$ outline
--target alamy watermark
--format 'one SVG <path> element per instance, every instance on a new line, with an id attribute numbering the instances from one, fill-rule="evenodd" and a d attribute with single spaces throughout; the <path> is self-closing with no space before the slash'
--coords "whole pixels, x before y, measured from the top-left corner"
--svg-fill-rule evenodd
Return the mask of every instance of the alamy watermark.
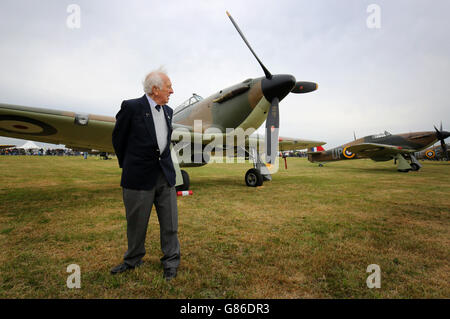
<path id="1" fill-rule="evenodd" d="M 381 7 L 377 4 L 370 4 L 367 8 L 366 12 L 370 15 L 366 18 L 366 22 L 367 28 L 372 29 L 380 29 L 381 27 Z"/>
<path id="2" fill-rule="evenodd" d="M 67 277 L 67 279 L 66 284 L 69 289 L 77 288 L 81 288 L 81 270 L 79 265 L 75 264 L 72 264 L 67 267 L 66 272 L 72 274 Z"/>
<path id="3" fill-rule="evenodd" d="M 367 287 L 371 289 L 376 288 L 381 288 L 381 269 L 379 265 L 375 264 L 372 264 L 367 267 L 366 272 L 367 272 L 372 274 L 368 276 L 366 281 Z"/>
<path id="4" fill-rule="evenodd" d="M 70 13 L 66 20 L 66 26 L 70 29 L 80 29 L 81 27 L 81 9 L 79 5 L 75 4 L 71 4 L 66 8 L 67 13 Z"/>
<path id="5" fill-rule="evenodd" d="M 278 128 L 272 128 L 270 145 L 273 153 L 271 161 L 267 153 L 267 145 L 266 137 L 255 134 L 256 129 L 252 128 L 226 128 L 224 133 L 221 129 L 214 127 L 203 128 L 203 122 L 200 120 L 195 120 L 193 130 L 181 127 L 173 131 L 171 140 L 176 143 L 173 148 L 176 155 L 173 160 L 180 164 L 192 164 L 202 165 L 208 163 L 245 163 L 245 159 L 254 159 L 257 153 L 260 161 L 266 163 L 271 162 L 270 168 L 272 174 L 277 172 L 279 162 L 278 157 L 279 153 L 278 140 Z"/>

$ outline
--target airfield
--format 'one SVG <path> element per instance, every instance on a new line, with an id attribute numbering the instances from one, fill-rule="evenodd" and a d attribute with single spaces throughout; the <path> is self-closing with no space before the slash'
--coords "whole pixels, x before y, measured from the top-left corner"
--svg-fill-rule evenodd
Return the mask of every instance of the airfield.
<path id="1" fill-rule="evenodd" d="M 243 175 L 251 164 L 211 164 L 201 168 L 188 168 L 194 195 L 178 198 L 179 212 L 179 235 L 182 259 L 177 278 L 168 283 L 163 279 L 160 262 L 159 229 L 156 212 L 152 211 L 146 244 L 147 254 L 141 267 L 126 274 L 110 276 L 110 269 L 121 261 L 126 248 L 126 223 L 119 180 L 121 172 L 115 159 L 106 161 L 94 156 L 85 160 L 81 157 L 0 156 L 0 298 L 448 298 L 450 294 L 450 163 L 425 161 L 420 172 L 398 173 L 392 162 L 375 163 L 369 160 L 345 161 L 330 163 L 321 168 L 300 158 L 288 158 L 288 171 L 283 168 L 261 187 L 253 188 L 245 186 Z M 372 264 L 380 265 L 381 272 L 381 288 L 368 289 L 366 268 Z M 69 289 L 66 285 L 69 264 L 78 264 L 81 270 L 81 288 Z"/>

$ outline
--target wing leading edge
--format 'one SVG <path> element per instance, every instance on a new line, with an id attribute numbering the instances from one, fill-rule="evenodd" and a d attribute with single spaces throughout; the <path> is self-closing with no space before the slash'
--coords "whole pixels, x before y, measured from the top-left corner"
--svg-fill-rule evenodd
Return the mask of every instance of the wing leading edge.
<path id="1" fill-rule="evenodd" d="M 91 114 L 76 113 L 72 112 L 7 104 L 0 103 L 0 135 L 13 138 L 17 138 L 55 144 L 63 144 L 70 148 L 102 151 L 114 153 L 111 139 L 112 133 L 115 123 L 115 117 L 102 116 Z M 226 134 L 216 134 L 194 133 L 192 127 L 175 123 L 173 124 L 174 130 L 172 136 L 172 142 L 176 143 L 184 138 L 194 142 L 198 140 L 205 145 L 217 138 L 223 141 L 223 145 L 227 143 Z M 325 142 L 284 137 L 280 137 L 279 145 L 280 151 L 298 149 L 303 149 L 325 144 Z M 260 138 L 256 136 L 250 136 L 245 145 L 249 146 L 249 140 Z"/>
<path id="2" fill-rule="evenodd" d="M 108 152 L 113 152 L 111 136 L 115 121 L 113 117 L 95 115 L 45 109 L 6 104 L 0 104 L 0 135 L 8 137 L 24 139 L 56 144 L 63 144 L 70 148 L 89 149 L 93 149 Z"/>
<path id="3" fill-rule="evenodd" d="M 350 152 L 365 156 L 370 158 L 382 156 L 390 156 L 388 155 L 394 156 L 398 154 L 412 153 L 416 152 L 414 150 L 406 149 L 399 146 L 388 145 L 384 144 L 366 143 L 359 144 L 347 147 L 347 150 Z"/>

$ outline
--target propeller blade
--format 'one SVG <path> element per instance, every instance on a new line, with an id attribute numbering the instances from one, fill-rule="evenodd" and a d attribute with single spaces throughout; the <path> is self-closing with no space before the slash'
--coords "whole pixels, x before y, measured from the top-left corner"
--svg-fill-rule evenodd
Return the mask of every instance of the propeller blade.
<path id="1" fill-rule="evenodd" d="M 440 130 L 437 129 L 435 125 L 434 127 L 436 131 L 436 136 L 437 138 L 440 142 L 442 154 L 444 157 L 448 159 L 448 151 L 447 146 L 444 140 L 450 136 L 450 133 L 446 131 L 443 131 L 442 126 L 442 122 L 441 120 L 440 126 Z"/>
<path id="2" fill-rule="evenodd" d="M 436 126 L 434 126 L 434 127 L 436 131 L 436 136 L 438 140 L 442 140 L 442 135 L 441 131 L 436 128 Z"/>
<path id="3" fill-rule="evenodd" d="M 443 152 L 444 152 L 445 155 L 447 151 L 447 147 L 445 142 L 442 138 L 442 140 L 440 140 L 441 147 Z"/>
<path id="4" fill-rule="evenodd" d="M 229 18 L 241 37 L 256 59 L 260 65 L 264 72 L 267 79 L 271 79 L 272 77 L 272 75 L 268 70 L 263 64 L 258 57 L 248 42 L 240 29 L 228 11 L 226 11 L 227 14 Z"/>
<path id="5" fill-rule="evenodd" d="M 276 156 L 278 155 L 279 119 L 279 99 L 275 96 L 272 101 L 266 121 L 265 150 L 266 148 L 266 161 L 271 164 L 275 163 Z"/>
<path id="6" fill-rule="evenodd" d="M 296 94 L 307 93 L 314 91 L 318 89 L 318 84 L 313 82 L 312 82 L 298 81 L 300 82 L 296 82 L 294 87 L 292 88 L 291 92 Z"/>
<path id="7" fill-rule="evenodd" d="M 446 144 L 444 140 L 442 140 L 444 139 L 440 140 L 441 148 L 441 159 L 442 159 L 446 158 L 448 162 L 449 159 L 448 154 L 448 149 Z"/>
<path id="8" fill-rule="evenodd" d="M 449 160 L 448 151 L 447 146 L 448 145 L 444 144 L 443 148 L 442 148 L 444 156 L 445 159 L 446 157 L 448 162 Z"/>

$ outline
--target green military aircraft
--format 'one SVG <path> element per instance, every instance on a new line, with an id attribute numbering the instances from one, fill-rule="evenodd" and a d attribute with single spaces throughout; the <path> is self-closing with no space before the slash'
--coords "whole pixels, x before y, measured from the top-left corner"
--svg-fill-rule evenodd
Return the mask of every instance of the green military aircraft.
<path id="1" fill-rule="evenodd" d="M 450 136 L 450 132 L 442 131 L 442 123 L 439 131 L 435 126 L 435 131 L 417 132 L 393 135 L 388 132 L 364 137 L 332 149 L 326 151 L 321 147 L 318 149 L 310 149 L 308 152 L 308 160 L 312 162 L 319 162 L 321 167 L 324 162 L 343 160 L 349 160 L 365 158 L 369 158 L 375 161 L 388 161 L 393 159 L 397 164 L 398 171 L 403 172 L 407 172 L 411 170 L 418 171 L 422 166 L 417 160 L 414 154 L 429 147 L 437 141 L 441 142 L 443 148 L 446 150 L 444 140 Z"/>
<path id="2" fill-rule="evenodd" d="M 445 147 L 445 151 L 443 151 L 443 149 L 442 145 L 434 146 L 433 147 L 417 153 L 415 154 L 416 158 L 420 159 L 435 160 L 449 161 L 450 157 L 448 151 L 450 147 L 450 144 L 446 143 L 444 149 Z"/>
<path id="3" fill-rule="evenodd" d="M 257 136 L 247 137 L 241 149 L 245 156 L 253 160 L 253 168 L 248 170 L 245 176 L 247 186 L 261 186 L 264 180 L 271 180 L 271 167 L 275 162 L 279 150 L 308 148 L 324 144 L 326 142 L 279 137 L 279 102 L 290 93 L 308 93 L 317 89 L 317 84 L 312 82 L 297 82 L 293 75 L 272 75 L 256 55 L 230 14 L 226 13 L 238 32 L 264 71 L 265 77 L 250 78 L 242 82 L 221 90 L 204 99 L 196 93 L 173 111 L 172 156 L 178 156 L 174 149 L 189 151 L 192 155 L 189 160 L 178 161 L 174 158 L 178 190 L 187 190 L 189 186 L 189 176 L 185 171 L 180 170 L 180 166 L 204 166 L 210 159 L 197 152 L 203 153 L 204 148 L 214 139 L 221 138 L 224 149 L 230 146 L 227 138 L 240 128 L 244 131 L 252 128 L 257 129 L 266 120 L 265 150 L 267 166 L 261 157 L 262 147 L 252 147 L 252 142 Z M 57 144 L 64 144 L 69 148 L 84 151 L 96 150 L 110 153 L 114 152 L 111 139 L 116 118 L 104 116 L 13 105 L 0 103 L 0 135 Z M 196 121 L 201 121 L 201 130 L 196 130 Z M 215 134 L 208 133 L 208 129 L 215 129 Z M 238 155 L 240 149 L 233 143 Z M 186 141 L 186 131 L 189 137 Z"/>

